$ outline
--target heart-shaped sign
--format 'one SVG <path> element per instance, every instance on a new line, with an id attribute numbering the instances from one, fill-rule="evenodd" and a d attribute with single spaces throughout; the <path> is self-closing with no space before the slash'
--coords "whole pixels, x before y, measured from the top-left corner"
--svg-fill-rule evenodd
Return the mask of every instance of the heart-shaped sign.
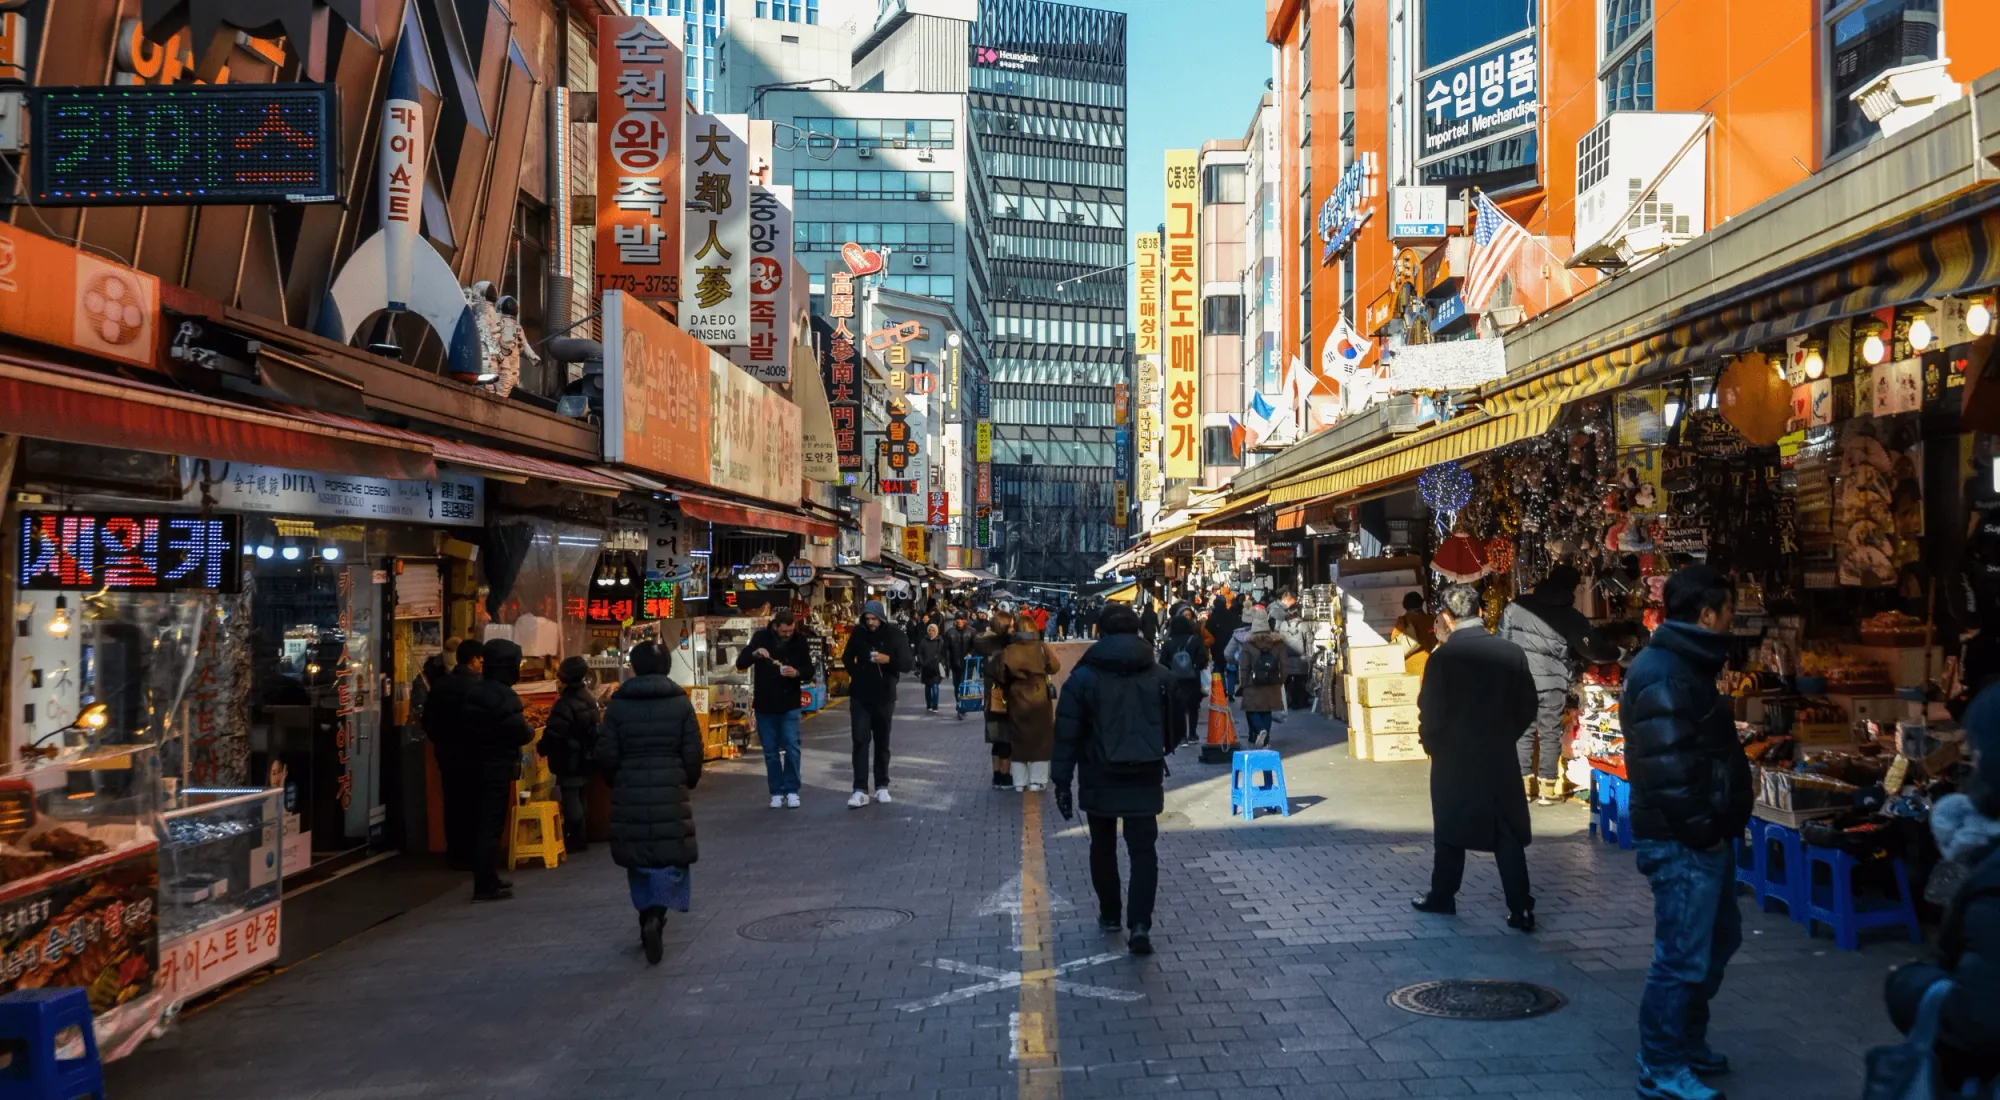
<path id="1" fill-rule="evenodd" d="M 857 276 L 864 276 L 880 272 L 884 269 L 885 261 L 880 252 L 863 248 L 859 243 L 848 242 L 841 248 L 841 255 L 852 273 Z"/>

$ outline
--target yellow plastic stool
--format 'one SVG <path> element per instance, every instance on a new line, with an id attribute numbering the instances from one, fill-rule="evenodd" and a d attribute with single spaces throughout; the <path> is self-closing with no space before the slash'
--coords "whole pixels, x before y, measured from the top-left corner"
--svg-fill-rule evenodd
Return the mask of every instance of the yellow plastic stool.
<path id="1" fill-rule="evenodd" d="M 523 859 L 540 858 L 546 868 L 555 868 L 566 853 L 563 836 L 560 804 L 554 801 L 534 801 L 512 807 L 510 816 L 508 866 L 516 868 Z M 526 826 L 534 825 L 537 834 L 533 840 L 525 838 Z"/>

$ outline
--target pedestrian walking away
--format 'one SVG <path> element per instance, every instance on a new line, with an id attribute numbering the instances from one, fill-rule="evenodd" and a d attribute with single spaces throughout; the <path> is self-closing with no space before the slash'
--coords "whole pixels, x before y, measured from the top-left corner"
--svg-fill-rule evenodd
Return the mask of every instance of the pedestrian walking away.
<path id="1" fill-rule="evenodd" d="M 1274 629 L 1268 612 L 1260 608 L 1252 611 L 1248 625 L 1233 638 L 1225 650 L 1225 659 L 1237 666 L 1241 697 L 1250 742 L 1260 747 L 1269 743 L 1273 712 L 1285 708 L 1285 683 L 1288 665 L 1288 652 L 1283 636 Z"/>
<path id="2" fill-rule="evenodd" d="M 482 679 L 484 647 L 478 640 L 465 640 L 455 648 L 456 663 L 444 679 L 432 682 L 421 719 L 426 735 L 432 745 L 440 780 L 441 811 L 449 869 L 469 873 L 473 867 L 473 837 L 477 827 L 478 811 L 476 776 L 472 755 L 472 733 L 468 727 L 467 701 L 472 687 Z"/>
<path id="3" fill-rule="evenodd" d="M 768 624 L 754 633 L 737 659 L 736 668 L 753 670 L 753 710 L 765 761 L 770 808 L 798 808 L 801 804 L 801 724 L 804 686 L 817 678 L 810 639 L 789 608 L 775 609 Z"/>
<path id="4" fill-rule="evenodd" d="M 912 670 L 915 661 L 907 638 L 901 629 L 886 620 L 882 602 L 873 600 L 864 603 L 862 616 L 851 632 L 841 659 L 850 676 L 850 711 L 853 757 L 853 791 L 847 804 L 852 809 L 868 805 L 871 755 L 874 802 L 889 803 L 891 799 L 889 787 L 890 739 L 899 676 Z"/>
<path id="5" fill-rule="evenodd" d="M 1140 635 L 1138 616 L 1129 607 L 1113 605 L 1100 614 L 1097 626 L 1099 639 L 1082 657 L 1068 679 L 1057 706 L 1051 775 L 1058 811 L 1067 820 L 1079 806 L 1086 818 L 1090 839 L 1090 870 L 1099 908 L 1099 929 L 1109 934 L 1127 928 L 1129 949 L 1136 955 L 1152 954 L 1152 926 L 1158 883 L 1158 815 L 1163 812 L 1166 759 L 1174 744 L 1168 722 L 1169 676 L 1154 658 L 1151 644 Z M 1130 868 L 1129 893 L 1121 900 L 1116 838 L 1122 826 Z M 1075 808 L 1072 804 L 1072 778 L 1076 781 Z"/>
<path id="6" fill-rule="evenodd" d="M 936 712 L 939 708 L 941 685 L 947 677 L 947 648 L 938 625 L 933 623 L 925 627 L 925 635 L 916 641 L 914 649 L 917 672 L 924 687 L 926 710 Z"/>
<path id="7" fill-rule="evenodd" d="M 1539 692 L 1537 716 L 1519 739 L 1517 761 L 1525 794 L 1544 805 L 1553 805 L 1564 796 L 1560 769 L 1562 741 L 1569 693 L 1582 664 L 1616 659 L 1615 647 L 1608 651 L 1593 637 L 1589 620 L 1573 605 L 1582 577 L 1572 565 L 1558 565 L 1532 591 L 1517 598 L 1504 610 L 1498 632 L 1501 637 L 1519 646 L 1527 655 Z"/>
<path id="8" fill-rule="evenodd" d="M 1168 672 L 1171 681 L 1168 728 L 1171 741 L 1176 745 L 1198 741 L 1201 715 L 1207 694 L 1207 669 L 1210 662 L 1209 652 L 1203 641 L 1191 607 L 1184 607 L 1169 621 L 1168 636 L 1161 648 L 1158 661 Z"/>
<path id="9" fill-rule="evenodd" d="M 1419 738 L 1432 763 L 1429 777 L 1435 846 L 1431 891 L 1411 904 L 1420 911 L 1448 915 L 1456 913 L 1456 896 L 1463 879 L 1467 851 L 1491 851 L 1495 856 L 1509 914 L 1507 924 L 1525 933 L 1534 931 L 1535 918 L 1525 851 L 1531 839 L 1529 811 L 1517 785 L 1514 748 L 1524 723 L 1532 720 L 1538 699 L 1526 655 L 1515 645 L 1488 632 L 1480 618 L 1480 592 L 1469 585 L 1453 585 L 1440 593 L 1436 630 L 1446 640 L 1434 651 L 1419 693 Z"/>
<path id="10" fill-rule="evenodd" d="M 519 776 L 523 750 L 535 737 L 524 716 L 524 707 L 513 687 L 519 678 L 523 650 L 511 640 L 495 639 L 483 643 L 481 679 L 469 685 L 464 705 L 468 765 L 473 791 L 472 869 L 475 901 L 498 901 L 512 897 L 511 884 L 500 877 L 499 869 L 506 847 L 504 840 L 510 814 L 510 786 Z"/>
<path id="11" fill-rule="evenodd" d="M 1964 1095 L 1968 1083 L 1976 1096 L 1991 1097 L 2000 1081 L 2000 685 L 1982 689 L 1965 711 L 1963 724 L 1973 756 L 1974 774 L 1965 791 L 1939 799 L 1931 812 L 1931 828 L 1946 863 L 1932 874 L 1950 873 L 1963 876 L 1950 898 L 1932 956 L 1894 969 L 1887 982 L 1886 999 L 1891 1020 L 1905 1033 L 1911 1030 L 1925 995 L 1940 981 L 1952 983 L 1939 1011 L 1939 1035 L 1936 1047 L 1943 1095 Z"/>
<path id="12" fill-rule="evenodd" d="M 995 680 L 1004 695 L 1011 753 L 1011 777 L 1014 790 L 1040 792 L 1048 781 L 1053 738 L 1054 705 L 1052 676 L 1060 670 L 1059 661 L 1037 631 L 1025 628 L 1017 630 L 999 657 Z"/>
<path id="13" fill-rule="evenodd" d="M 1655 940 L 1653 957 L 1640 1002 L 1639 1095 L 1660 1100 L 1712 1100 L 1721 1094 L 1700 1078 L 1726 1072 L 1729 1063 L 1707 1043 L 1710 1003 L 1722 985 L 1726 964 L 1743 940 L 1735 891 L 1735 844 L 1750 819 L 1753 794 L 1748 763 L 1737 736 L 1731 702 L 1717 691 L 1716 681 L 1732 645 L 1733 595 L 1727 579 L 1711 566 L 1690 566 L 1669 577 L 1663 594 L 1667 618 L 1634 660 L 1621 694 L 1620 719 L 1625 742 L 1638 870 L 1648 878 L 1654 897 Z"/>
<path id="14" fill-rule="evenodd" d="M 614 863 L 626 869 L 631 902 L 638 913 L 642 949 L 648 964 L 658 964 L 663 956 L 663 929 L 668 909 L 687 912 L 691 905 L 691 867 L 699 859 L 691 793 L 701 779 L 704 751 L 701 726 L 685 689 L 667 675 L 667 652 L 651 641 L 633 648 L 629 659 L 634 675 L 617 689 L 605 709 L 595 758 L 612 775 L 611 844 Z"/>
<path id="15" fill-rule="evenodd" d="M 1000 656 L 1011 642 L 1015 620 L 1011 612 L 1002 608 L 994 608 L 988 618 L 988 630 L 978 635 L 972 642 L 972 651 L 981 661 L 981 676 L 985 693 L 984 733 L 992 759 L 992 786 L 1001 789 L 1012 787 L 1011 762 L 1011 727 L 1007 721 L 1005 698 L 996 681 Z"/>
<path id="16" fill-rule="evenodd" d="M 591 769 L 600 719 L 600 708 L 590 678 L 589 662 L 578 655 L 563 659 L 557 671 L 562 693 L 553 705 L 537 748 L 556 778 L 562 812 L 564 844 L 570 854 L 587 850 L 587 831 L 585 790 Z"/>
<path id="17" fill-rule="evenodd" d="M 967 675 L 967 660 L 972 654 L 976 634 L 970 626 L 966 611 L 961 607 L 955 613 L 951 622 L 942 629 L 945 666 L 948 672 L 948 681 L 955 685 Z M 954 710 L 957 720 L 963 721 L 967 713 L 954 705 Z"/>

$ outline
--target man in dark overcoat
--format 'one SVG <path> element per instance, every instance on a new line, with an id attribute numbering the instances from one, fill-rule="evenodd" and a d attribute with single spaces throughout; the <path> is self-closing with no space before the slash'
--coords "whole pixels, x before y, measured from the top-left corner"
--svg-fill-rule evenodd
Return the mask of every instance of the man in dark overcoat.
<path id="1" fill-rule="evenodd" d="M 1430 780 L 1436 848 L 1431 891 L 1411 904 L 1423 913 L 1454 914 L 1468 850 L 1494 852 L 1509 912 L 1508 925 L 1527 933 L 1533 930 L 1535 914 L 1524 850 L 1531 838 L 1528 809 L 1519 792 L 1514 748 L 1523 727 L 1534 720 L 1538 702 L 1535 681 L 1523 649 L 1489 632 L 1479 618 L 1480 593 L 1469 585 L 1454 585 L 1439 596 L 1438 635 L 1445 641 L 1430 655 L 1419 697 L 1421 743 L 1433 760 Z"/>

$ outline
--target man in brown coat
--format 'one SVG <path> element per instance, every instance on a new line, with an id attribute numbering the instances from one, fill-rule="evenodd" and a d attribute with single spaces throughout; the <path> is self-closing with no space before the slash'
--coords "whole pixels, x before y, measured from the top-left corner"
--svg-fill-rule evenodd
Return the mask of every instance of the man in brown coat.
<path id="1" fill-rule="evenodd" d="M 1024 618 L 1023 628 L 1015 632 L 1010 643 L 1001 653 L 994 679 L 1004 693 L 1011 751 L 1011 777 L 1014 790 L 1039 792 L 1048 781 L 1054 734 L 1054 706 L 1050 678 L 1062 667 L 1049 647 Z"/>

